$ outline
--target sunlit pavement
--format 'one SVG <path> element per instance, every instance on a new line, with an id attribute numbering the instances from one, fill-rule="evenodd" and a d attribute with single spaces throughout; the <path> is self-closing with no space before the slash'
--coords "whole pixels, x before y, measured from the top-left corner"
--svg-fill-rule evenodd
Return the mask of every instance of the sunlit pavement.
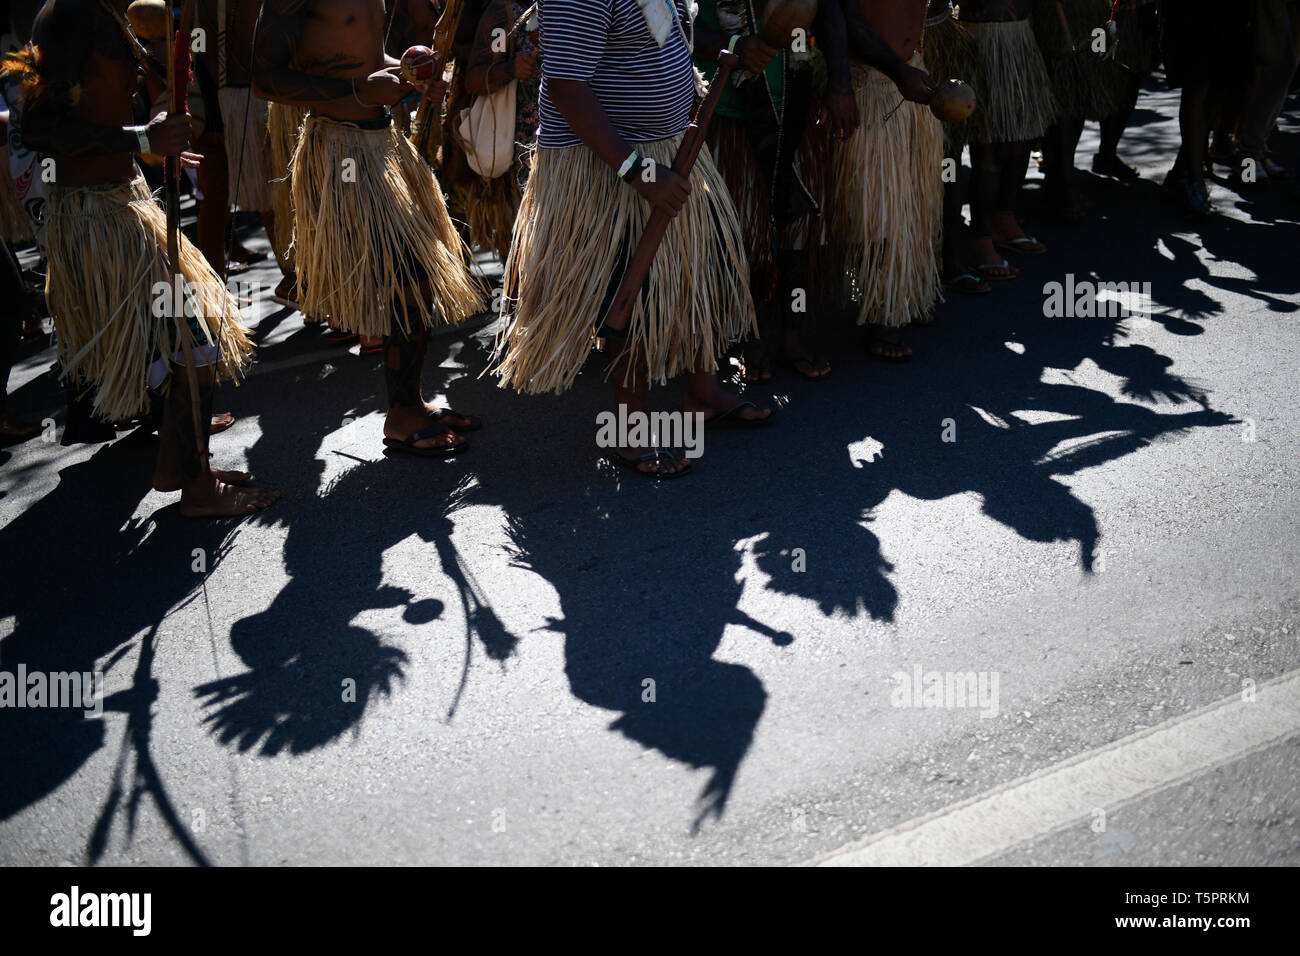
<path id="1" fill-rule="evenodd" d="M 883 833 L 886 856 L 902 844 L 886 832 L 969 799 L 996 812 L 1001 793 L 1038 795 L 1034 811 L 993 836 L 947 813 L 937 862 L 1092 864 L 1300 863 L 1299 729 L 1286 676 L 1300 667 L 1300 497 L 1296 490 L 1299 200 L 1291 183 L 1212 191 L 1223 214 L 1195 232 L 1163 201 L 1158 184 L 1176 146 L 1175 96 L 1149 92 L 1120 151 L 1145 177 L 1131 188 L 1081 173 L 1095 216 L 1078 230 L 1043 225 L 1032 172 L 1025 222 L 1051 249 L 987 296 L 947 302 L 935 328 L 912 330 L 910 365 L 872 363 L 849 338 L 831 344 L 832 378 L 814 385 L 785 372 L 749 396 L 776 401 L 780 418 L 770 430 L 711 432 L 692 476 L 659 486 L 598 462 L 595 419 L 607 400 L 598 356 L 566 396 L 520 398 L 483 375 L 495 326 L 434 339 L 425 389 L 488 423 L 466 454 L 445 462 L 383 456 L 381 360 L 329 345 L 294 312 L 258 303 L 259 364 L 246 384 L 217 393 L 239 422 L 212 442 L 218 466 L 249 469 L 285 499 L 251 521 L 201 524 L 177 516 L 174 495 L 147 493 L 155 440 L 128 432 L 111 445 L 65 447 L 39 440 L 0 450 L 0 515 L 7 568 L 0 591 L 0 672 L 104 672 L 103 718 L 69 708 L 0 707 L 0 863 L 794 863 L 825 859 Z M 1150 317 L 1044 317 L 1045 283 L 1079 281 L 1151 283 Z M 61 397 L 47 372 L 54 351 L 27 348 L 9 383 L 13 410 L 62 422 Z M 1178 752 L 1134 784 L 1105 769 L 1152 730 Z M 1065 800 L 1059 764 L 1084 755 L 1089 801 Z M 1289 164 L 1300 140 L 1287 119 L 1277 149 Z M 1089 168 L 1097 131 L 1090 127 L 1077 164 Z M 1020 778 L 1042 772 L 1050 782 L 1026 792 Z M 273 266 L 251 274 L 273 287 Z"/>

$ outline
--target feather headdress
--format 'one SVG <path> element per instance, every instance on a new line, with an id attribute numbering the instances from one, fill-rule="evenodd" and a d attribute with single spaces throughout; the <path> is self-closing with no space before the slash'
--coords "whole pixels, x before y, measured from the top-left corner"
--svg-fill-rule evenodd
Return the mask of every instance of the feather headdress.
<path id="1" fill-rule="evenodd" d="M 63 81 L 54 81 L 43 75 L 41 68 L 41 51 L 34 43 L 28 42 L 22 50 L 8 52 L 0 56 L 0 77 L 16 79 L 18 95 L 22 100 L 29 103 L 47 95 L 54 95 L 64 99 L 70 105 L 74 105 L 79 101 L 82 89 L 80 84 Z"/>

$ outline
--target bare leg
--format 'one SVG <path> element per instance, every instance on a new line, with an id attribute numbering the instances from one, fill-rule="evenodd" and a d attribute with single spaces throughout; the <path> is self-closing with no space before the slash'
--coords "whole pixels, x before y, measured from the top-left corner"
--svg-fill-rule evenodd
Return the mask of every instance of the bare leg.
<path id="1" fill-rule="evenodd" d="M 207 428 L 211 418 L 212 377 L 210 368 L 198 368 L 198 396 L 191 394 L 186 370 L 183 365 L 173 364 L 166 394 L 166 408 L 160 433 L 160 447 L 154 486 L 160 490 L 171 490 L 169 477 L 179 470 L 181 495 L 180 512 L 187 517 L 225 517 L 251 514 L 269 507 L 280 497 L 279 492 L 236 486 L 222 479 L 223 472 L 206 468 L 205 463 L 208 453 Z M 199 404 L 199 420 L 204 431 L 199 435 L 195 434 L 192 406 L 196 400 Z"/>
<path id="2" fill-rule="evenodd" d="M 639 349 L 627 346 L 620 341 L 609 339 L 606 347 L 614 352 L 610 376 L 612 383 L 615 407 L 626 406 L 628 413 L 646 411 L 646 388 L 642 371 L 644 363 Z M 642 473 L 671 475 L 689 469 L 690 464 L 669 449 L 666 454 L 649 461 L 636 463 L 635 468 Z M 629 462 L 652 449 L 646 447 L 621 447 L 612 451 Z"/>
<path id="3" fill-rule="evenodd" d="M 401 330 L 401 302 L 393 304 L 393 317 L 390 335 L 384 341 L 385 369 L 388 409 L 384 425 L 385 438 L 401 441 L 416 433 L 434 426 L 429 416 L 437 410 L 423 399 L 421 381 L 429 338 L 429 329 L 414 328 L 408 333 Z M 420 449 L 455 448 L 466 444 L 466 440 L 452 429 L 468 423 L 465 416 L 448 416 L 443 417 L 441 433 L 417 441 L 413 447 Z M 411 290 L 408 295 L 424 295 L 428 290 Z M 419 323 L 413 312 L 409 317 L 412 324 Z"/>
<path id="4" fill-rule="evenodd" d="M 197 245 L 214 270 L 221 276 L 226 276 L 225 248 L 229 201 L 228 169 L 223 138 L 220 133 L 208 133 L 200 137 L 195 148 L 205 157 L 196 172 L 199 187 L 205 197 L 198 210 Z"/>
<path id="5" fill-rule="evenodd" d="M 993 242 L 993 222 L 1000 182 L 1003 172 L 999 156 L 999 144 L 971 144 L 972 176 L 969 190 L 972 224 L 971 258 L 973 266 L 989 278 L 1011 278 L 1018 274 L 1019 268 L 1005 263 L 1005 259 L 995 248 Z"/>

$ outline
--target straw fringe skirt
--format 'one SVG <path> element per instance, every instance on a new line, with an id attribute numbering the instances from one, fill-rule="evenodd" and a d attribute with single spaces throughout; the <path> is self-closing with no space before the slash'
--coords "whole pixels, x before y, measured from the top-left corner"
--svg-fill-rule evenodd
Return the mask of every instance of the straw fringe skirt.
<path id="1" fill-rule="evenodd" d="M 267 101 L 256 97 L 248 87 L 227 87 L 219 90 L 219 98 L 224 126 L 224 138 L 228 164 L 228 180 L 231 200 L 242 210 L 261 212 L 271 211 L 274 207 L 271 185 L 272 165 L 267 126 Z"/>
<path id="2" fill-rule="evenodd" d="M 925 105 L 903 102 L 892 81 L 879 72 L 859 64 L 853 64 L 853 85 L 861 122 L 849 140 L 833 147 L 834 200 L 831 211 L 831 229 L 844 299 L 859 303 L 857 322 L 899 327 L 923 315 L 941 298 L 941 280 L 937 257 L 942 225 L 942 126 Z M 913 56 L 912 65 L 921 66 L 919 54 Z"/>
<path id="3" fill-rule="evenodd" d="M 293 270 L 292 243 L 293 210 L 290 165 L 306 113 L 306 108 L 270 101 L 267 112 L 267 128 L 270 148 L 272 205 L 278 227 L 276 231 L 277 258 L 286 270 Z"/>
<path id="4" fill-rule="evenodd" d="M 493 180 L 476 175 L 472 177 L 466 192 L 466 218 L 472 245 L 481 249 L 491 249 L 503 262 L 508 258 L 514 223 L 522 198 L 514 168 Z"/>
<path id="5" fill-rule="evenodd" d="M 166 216 L 140 177 L 131 182 L 99 187 L 50 187 L 47 236 L 49 268 L 45 293 L 55 325 L 59 356 L 66 377 L 77 384 L 95 387 L 94 406 L 100 416 L 113 421 L 133 417 L 147 410 L 149 371 L 154 360 L 181 352 L 183 338 L 193 347 L 218 346 L 217 374 L 232 379 L 247 366 L 253 348 L 233 297 L 196 247 L 181 235 L 180 268 L 196 318 L 181 323 L 154 316 L 155 286 L 176 287 L 167 259 Z"/>
<path id="6" fill-rule="evenodd" d="M 980 144 L 1021 142 L 1039 138 L 1056 119 L 1056 106 L 1047 74 L 1029 20 L 1008 22 L 964 22 L 965 28 L 975 43 L 983 86 L 975 112 L 966 122 L 969 126 L 967 142 Z"/>
<path id="7" fill-rule="evenodd" d="M 389 336 L 395 322 L 408 334 L 414 326 L 455 325 L 482 308 L 481 292 L 468 273 L 468 252 L 451 222 L 434 173 L 393 126 L 371 131 L 317 116 L 306 117 L 292 163 L 292 192 L 295 215 L 294 248 L 302 311 L 308 315 L 327 315 L 342 328 L 367 336 Z M 415 293 L 402 305 L 401 292 L 428 283 L 434 301 Z"/>
<path id="8" fill-rule="evenodd" d="M 1111 59 L 1093 50 L 1092 30 L 1105 27 L 1110 15 L 1111 4 L 1106 0 L 1065 0 L 1064 6 L 1069 33 L 1064 30 L 1054 0 L 1036 0 L 1031 21 L 1045 61 L 1060 118 L 1081 117 L 1093 120 L 1106 119 L 1122 107 L 1122 94 L 1128 83 L 1125 72 Z"/>
<path id="9" fill-rule="evenodd" d="M 974 42 L 963 24 L 954 17 L 950 16 L 932 26 L 927 26 L 922 35 L 921 51 L 928 70 L 936 80 L 959 79 L 971 86 L 975 94 L 977 104 L 982 98 L 984 87 L 981 64 Z M 945 155 L 958 155 L 968 141 L 972 128 L 971 119 L 955 123 L 943 123 Z"/>
<path id="10" fill-rule="evenodd" d="M 501 384 L 525 393 L 562 392 L 572 385 L 596 341 L 595 329 L 602 321 L 652 208 L 585 146 L 562 149 L 539 149 L 516 224 L 513 246 L 506 266 L 505 295 L 514 312 L 498 333 L 493 369 Z M 716 371 L 718 357 L 732 344 L 751 336 L 757 329 L 738 214 L 706 146 L 691 175 L 692 193 L 679 216 L 672 222 L 628 325 L 628 347 L 643 349 L 649 381 L 661 384 L 684 371 Z M 682 139 L 678 137 L 635 145 L 641 155 L 669 167 Z"/>
<path id="11" fill-rule="evenodd" d="M 743 119 L 715 116 L 708 130 L 707 141 L 710 152 L 731 197 L 739 218 L 745 253 L 751 269 L 752 294 L 760 304 L 771 296 L 774 278 L 771 274 L 775 255 L 775 229 L 770 200 L 771 186 L 767 175 L 760 165 Z"/>

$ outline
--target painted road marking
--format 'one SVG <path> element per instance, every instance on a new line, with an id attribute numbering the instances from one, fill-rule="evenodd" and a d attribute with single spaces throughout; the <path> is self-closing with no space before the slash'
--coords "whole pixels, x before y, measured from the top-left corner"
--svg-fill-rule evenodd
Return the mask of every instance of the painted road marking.
<path id="1" fill-rule="evenodd" d="M 968 865 L 990 859 L 1028 841 L 1090 818 L 1095 808 L 1114 809 L 1180 783 L 1300 733 L 1300 671 L 1294 671 L 1257 687 L 1253 701 L 1233 696 L 1011 782 L 986 793 L 848 845 L 809 862 L 815 866 L 875 866 Z"/>

